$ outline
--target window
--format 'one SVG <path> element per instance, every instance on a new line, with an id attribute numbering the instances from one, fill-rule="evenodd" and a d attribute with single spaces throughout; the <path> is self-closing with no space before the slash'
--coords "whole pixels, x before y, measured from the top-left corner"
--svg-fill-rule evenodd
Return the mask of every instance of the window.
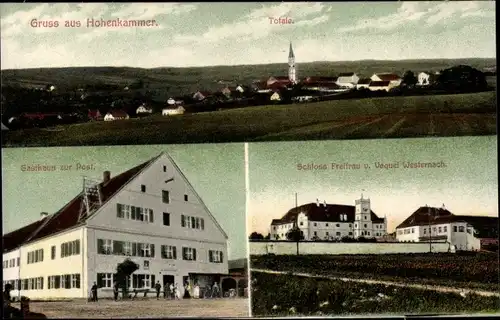
<path id="1" fill-rule="evenodd" d="M 54 260 L 56 256 L 56 246 L 52 246 L 51 249 L 51 259 Z"/>
<path id="2" fill-rule="evenodd" d="M 124 242 L 123 243 L 123 254 L 127 256 L 131 256 L 132 254 L 132 246 L 131 242 L 126 242 L 128 241 Z"/>
<path id="3" fill-rule="evenodd" d="M 326 232 L 326 236 L 329 236 L 329 232 Z"/>
<path id="4" fill-rule="evenodd" d="M 80 254 L 80 240 L 74 240 L 74 241 L 63 243 L 61 245 L 61 258 L 67 257 L 69 256 L 76 255 Z"/>
<path id="5" fill-rule="evenodd" d="M 153 210 L 149 208 L 144 208 L 138 207 L 122 204 L 117 204 L 117 217 L 131 220 L 142 221 L 153 223 L 154 219 Z"/>
<path id="6" fill-rule="evenodd" d="M 364 224 L 364 228 L 367 228 L 367 224 Z"/>
<path id="7" fill-rule="evenodd" d="M 183 247 L 183 260 L 196 261 L 196 249 L 193 248 Z"/>
<path id="8" fill-rule="evenodd" d="M 161 248 L 161 257 L 164 259 L 176 259 L 176 247 L 174 246 L 166 245 L 162 245 Z"/>
<path id="9" fill-rule="evenodd" d="M 441 233 L 442 231 L 442 227 L 438 227 L 438 232 Z"/>
<path id="10" fill-rule="evenodd" d="M 20 259 L 18 256 L 17 261 L 17 266 L 20 266 Z"/>
<path id="11" fill-rule="evenodd" d="M 314 236 L 317 236 L 317 232 L 315 230 L 314 232 Z"/>
<path id="12" fill-rule="evenodd" d="M 146 186 L 145 185 L 141 185 L 141 192 L 146 192 Z"/>
<path id="13" fill-rule="evenodd" d="M 42 262 L 43 260 L 43 249 L 39 249 L 34 251 L 28 252 L 27 257 L 27 263 L 29 264 L 33 263 Z M 8 266 L 8 261 L 6 261 L 7 263 L 7 268 Z"/>
<path id="14" fill-rule="evenodd" d="M 349 228 L 352 228 L 352 224 L 349 224 Z"/>
<path id="15" fill-rule="evenodd" d="M 341 233 L 340 232 L 336 232 L 336 236 L 339 236 L 337 237 L 341 236 Z"/>
<path id="16" fill-rule="evenodd" d="M 303 226 L 303 222 L 300 222 L 300 226 Z"/>
<path id="17" fill-rule="evenodd" d="M 164 212 L 163 213 L 163 225 L 166 226 L 170 226 L 170 213 Z"/>
<path id="18" fill-rule="evenodd" d="M 169 204 L 170 202 L 170 200 L 169 191 L 162 190 L 162 197 L 163 203 Z"/>
<path id="19" fill-rule="evenodd" d="M 153 244 L 141 243 L 140 246 L 140 256 L 143 257 L 154 257 L 154 246 Z"/>
<path id="20" fill-rule="evenodd" d="M 336 227 L 340 227 L 340 224 L 336 224 Z"/>
<path id="21" fill-rule="evenodd" d="M 203 218 L 194 217 L 183 215 L 181 215 L 181 226 L 186 228 L 199 229 L 204 230 L 204 222 Z"/>
<path id="22" fill-rule="evenodd" d="M 97 273 L 97 284 L 98 288 L 112 288 L 113 282 L 112 280 L 113 276 L 111 273 Z"/>
<path id="23" fill-rule="evenodd" d="M 370 236 L 370 232 L 367 232 L 367 235 Z"/>
<path id="24" fill-rule="evenodd" d="M 184 196 L 184 201 L 188 202 L 186 201 L 188 201 L 188 196 L 186 193 Z"/>
<path id="25" fill-rule="evenodd" d="M 329 225 L 328 223 L 325 224 L 327 228 Z"/>
<path id="26" fill-rule="evenodd" d="M 351 232 L 349 232 L 349 236 L 352 236 L 354 234 Z"/>
<path id="27" fill-rule="evenodd" d="M 155 277 L 154 275 L 140 274 L 133 274 L 133 288 L 138 288 L 136 289 L 145 288 L 151 288 L 152 286 L 155 282 Z"/>
<path id="28" fill-rule="evenodd" d="M 447 232 L 447 226 L 444 226 L 443 228 L 443 232 Z"/>
<path id="29" fill-rule="evenodd" d="M 367 216 L 364 216 L 364 219 L 367 220 Z"/>
<path id="30" fill-rule="evenodd" d="M 167 171 L 167 167 L 165 164 L 163 167 L 163 172 L 166 172 Z"/>
<path id="31" fill-rule="evenodd" d="M 425 228 L 423 228 L 423 234 L 426 234 L 427 229 Z"/>
<path id="32" fill-rule="evenodd" d="M 71 278 L 71 288 L 80 288 L 80 274 L 72 274 L 70 278 Z"/>
<path id="33" fill-rule="evenodd" d="M 223 261 L 223 252 L 221 251 L 213 250 L 209 250 L 209 262 L 214 263 L 222 263 Z"/>
<path id="34" fill-rule="evenodd" d="M 454 226 L 453 229 L 454 232 L 458 232 L 457 227 L 458 226 Z"/>
<path id="35" fill-rule="evenodd" d="M 317 223 L 314 223 L 314 226 L 317 226 Z"/>
<path id="36" fill-rule="evenodd" d="M 464 228 L 465 230 L 464 226 L 459 226 L 459 232 L 464 232 Z"/>
<path id="37" fill-rule="evenodd" d="M 49 276 L 48 279 L 48 289 L 54 289 L 55 287 L 55 276 Z"/>
<path id="38" fill-rule="evenodd" d="M 411 228 L 411 233 L 414 233 L 415 232 L 415 228 Z"/>
<path id="39" fill-rule="evenodd" d="M 106 239 L 98 239 L 97 243 L 98 247 L 97 249 L 98 253 L 98 254 L 102 254 L 111 255 L 112 253 L 112 240 Z"/>
<path id="40" fill-rule="evenodd" d="M 150 265 L 149 261 L 146 261 L 146 259 L 143 263 L 143 267 L 146 271 L 147 270 L 149 269 L 149 265 Z"/>

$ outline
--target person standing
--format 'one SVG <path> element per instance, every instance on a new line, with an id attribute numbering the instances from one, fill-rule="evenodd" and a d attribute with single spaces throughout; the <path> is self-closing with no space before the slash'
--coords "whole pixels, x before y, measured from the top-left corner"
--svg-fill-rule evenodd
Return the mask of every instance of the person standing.
<path id="1" fill-rule="evenodd" d="M 98 300 L 98 298 L 97 294 L 98 288 L 96 282 L 94 282 L 93 286 L 91 288 L 92 298 L 91 300 L 95 302 L 99 301 Z"/>
<path id="2" fill-rule="evenodd" d="M 220 291 L 219 293 L 219 288 L 217 282 L 214 282 L 214 284 L 212 290 L 212 298 L 215 294 L 216 297 L 219 297 Z"/>
<path id="3" fill-rule="evenodd" d="M 183 298 L 186 299 L 187 299 L 191 298 L 190 293 L 190 286 L 189 282 L 186 282 L 185 286 L 184 287 L 184 294 Z"/>
<path id="4" fill-rule="evenodd" d="M 159 299 L 159 298 L 161 290 L 161 285 L 159 281 L 158 280 L 155 286 L 156 292 L 156 297 L 158 301 Z"/>
<path id="5" fill-rule="evenodd" d="M 113 290 L 114 296 L 114 300 L 116 301 L 118 300 L 119 290 L 119 286 L 117 281 L 114 281 Z"/>
<path id="6" fill-rule="evenodd" d="M 178 287 L 178 286 L 177 282 L 174 287 L 175 297 L 175 299 L 180 299 L 181 297 L 180 291 Z"/>
<path id="7" fill-rule="evenodd" d="M 198 284 L 199 283 L 195 283 L 194 289 L 193 292 L 193 298 L 197 299 L 200 298 L 200 288 Z"/>
<path id="8" fill-rule="evenodd" d="M 168 282 L 167 284 L 166 282 L 163 287 L 163 296 L 165 300 L 167 297 L 169 286 Z"/>
<path id="9" fill-rule="evenodd" d="M 169 287 L 170 291 L 169 294 L 171 299 L 175 299 L 175 290 L 174 285 L 172 282 Z"/>

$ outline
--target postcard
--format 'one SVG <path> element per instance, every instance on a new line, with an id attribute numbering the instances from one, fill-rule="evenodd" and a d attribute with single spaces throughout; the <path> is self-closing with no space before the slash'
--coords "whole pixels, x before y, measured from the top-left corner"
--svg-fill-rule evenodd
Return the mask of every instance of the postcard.
<path id="1" fill-rule="evenodd" d="M 498 177 L 496 137 L 446 137 L 439 138 L 289 142 L 252 143 L 248 148 L 249 195 L 247 221 L 249 228 L 252 316 L 304 316 L 450 314 L 498 313 L 498 271 Z"/>
<path id="2" fill-rule="evenodd" d="M 8 147 L 161 144 L 341 139 L 362 139 L 496 135 L 496 40 L 495 1 L 401 2 L 304 3 L 291 2 L 241 3 L 162 3 L 1 4 L 1 87 L 3 145 Z"/>
<path id="3" fill-rule="evenodd" d="M 14 315 L 25 310 L 25 301 L 29 300 L 29 311 L 50 318 L 84 317 L 89 318 L 192 316 L 249 317 L 247 248 L 245 216 L 244 149 L 242 144 L 220 145 L 158 145 L 123 147 L 10 148 L 3 151 L 3 274 L 4 290 L 9 292 Z"/>

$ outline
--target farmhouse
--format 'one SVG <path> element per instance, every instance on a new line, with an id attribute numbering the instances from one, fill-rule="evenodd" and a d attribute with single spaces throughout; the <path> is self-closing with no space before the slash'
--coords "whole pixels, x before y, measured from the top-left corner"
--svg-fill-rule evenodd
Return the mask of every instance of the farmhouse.
<path id="1" fill-rule="evenodd" d="M 424 72 L 420 72 L 417 77 L 417 85 L 422 86 L 426 86 L 430 84 L 430 80 L 431 74 L 429 73 Z"/>
<path id="2" fill-rule="evenodd" d="M 361 79 L 357 82 L 356 87 L 358 90 L 361 89 L 368 89 L 371 82 L 371 79 L 367 78 L 362 78 L 364 79 Z"/>
<path id="3" fill-rule="evenodd" d="M 387 222 L 386 218 L 380 218 L 371 210 L 370 199 L 366 199 L 362 197 L 356 200 L 354 206 L 349 205 L 327 204 L 326 201 L 322 204 L 318 201 L 314 203 L 305 204 L 289 210 L 281 219 L 274 219 L 271 224 L 270 233 L 270 239 L 275 240 L 285 240 L 287 232 L 295 225 L 303 232 L 305 240 L 327 240 L 340 239 L 343 237 L 357 238 L 362 237 L 381 237 L 385 235 L 387 231 Z"/>
<path id="4" fill-rule="evenodd" d="M 14 288 L 13 295 L 21 294 L 30 298 L 87 298 L 94 281 L 98 284 L 100 296 L 111 296 L 117 265 L 128 258 L 140 266 L 127 280 L 129 289 L 151 289 L 158 280 L 163 285 L 170 283 L 177 283 L 182 294 L 184 282 L 197 283 L 202 287 L 221 281 L 221 277 L 228 275 L 227 248 L 227 236 L 175 162 L 168 154 L 162 153 L 148 161 L 113 177 L 109 171 L 104 172 L 102 181 L 94 181 L 84 178 L 82 192 L 55 213 L 50 215 L 44 213 L 39 220 L 3 236 L 4 283 L 11 283 Z"/>
<path id="5" fill-rule="evenodd" d="M 376 74 L 372 75 L 371 80 L 372 81 L 378 82 L 381 81 L 389 81 L 392 87 L 395 87 L 400 85 L 402 81 L 401 77 L 395 74 L 385 73 L 379 73 L 381 74 Z"/>
<path id="6" fill-rule="evenodd" d="M 369 90 L 373 91 L 377 91 L 381 90 L 386 91 L 388 92 L 392 87 L 390 81 L 371 81 L 368 87 Z"/>
<path id="7" fill-rule="evenodd" d="M 146 104 L 143 104 L 136 109 L 136 114 L 151 114 L 153 110 L 145 105 Z"/>
<path id="8" fill-rule="evenodd" d="M 456 215 L 447 210 L 444 205 L 440 208 L 430 207 L 424 206 L 419 208 L 405 220 L 396 228 L 396 236 L 398 241 L 413 242 L 447 242 L 454 246 L 458 250 L 480 250 L 481 246 L 481 239 L 489 239 L 494 238 L 498 239 L 498 217 L 476 216 L 462 216 Z"/>
<path id="9" fill-rule="evenodd" d="M 165 116 L 181 115 L 185 113 L 185 108 L 179 105 L 180 106 L 171 106 L 167 107 L 162 110 L 162 115 Z"/>
<path id="10" fill-rule="evenodd" d="M 350 73 L 343 73 L 339 74 L 336 84 L 342 87 L 346 87 L 351 88 L 355 87 L 358 81 L 359 81 L 359 77 L 354 73 L 352 72 L 348 72 Z"/>
<path id="11" fill-rule="evenodd" d="M 109 111 L 104 117 L 104 121 L 109 121 L 120 120 L 129 119 L 129 115 L 124 111 L 122 110 L 111 110 L 113 111 Z"/>

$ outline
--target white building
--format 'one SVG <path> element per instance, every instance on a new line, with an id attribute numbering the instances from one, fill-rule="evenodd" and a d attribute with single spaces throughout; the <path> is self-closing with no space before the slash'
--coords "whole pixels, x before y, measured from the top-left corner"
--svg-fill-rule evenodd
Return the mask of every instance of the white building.
<path id="1" fill-rule="evenodd" d="M 292 43 L 290 42 L 289 54 L 288 61 L 289 68 L 288 73 L 288 78 L 290 82 L 290 83 L 294 84 L 297 83 L 297 76 L 296 71 L 295 58 L 292 46 Z"/>
<path id="2" fill-rule="evenodd" d="M 355 73 L 351 72 L 349 73 L 343 73 L 339 74 L 336 83 L 339 86 L 349 88 L 354 88 L 360 79 Z"/>
<path id="3" fill-rule="evenodd" d="M 153 110 L 145 105 L 146 104 L 143 104 L 136 109 L 136 114 L 151 114 Z"/>
<path id="4" fill-rule="evenodd" d="M 112 178 L 109 171 L 105 171 L 101 182 L 93 182 L 85 178 L 83 191 L 56 213 L 42 216 L 38 221 L 3 236 L 3 274 L 4 284 L 11 283 L 15 289 L 11 294 L 41 299 L 48 298 L 87 298 L 94 281 L 98 284 L 100 296 L 110 296 L 117 266 L 128 257 L 140 266 L 128 280 L 129 290 L 152 288 L 158 280 L 162 285 L 176 282 L 183 295 L 183 283 L 196 282 L 201 286 L 212 284 L 228 273 L 227 252 L 227 236 L 175 162 L 169 155 L 163 153 L 158 156 Z"/>
<path id="5" fill-rule="evenodd" d="M 399 242 L 446 242 L 453 246 L 457 250 L 481 250 L 481 239 L 485 239 L 498 238 L 498 217 L 470 216 L 458 216 L 445 209 L 443 204 L 443 208 L 427 207 L 420 207 L 396 228 L 396 237 Z"/>
<path id="6" fill-rule="evenodd" d="M 129 119 L 129 115 L 124 111 L 120 110 L 113 110 L 109 112 L 104 116 L 104 121 L 109 121 L 122 120 Z"/>
<path id="7" fill-rule="evenodd" d="M 338 240 L 343 237 L 360 238 L 358 237 L 372 238 L 382 237 L 386 235 L 387 231 L 387 222 L 386 218 L 379 218 L 371 209 L 370 200 L 362 197 L 355 201 L 355 206 L 320 203 L 319 201 L 299 206 L 290 210 L 280 219 L 274 219 L 271 224 L 270 235 L 270 240 L 286 240 L 286 234 L 296 224 L 304 234 L 304 240 Z"/>
<path id="8" fill-rule="evenodd" d="M 185 110 L 185 108 L 181 106 L 173 106 L 165 108 L 162 111 L 162 115 L 165 116 L 180 115 L 184 114 Z"/>
<path id="9" fill-rule="evenodd" d="M 391 90 L 394 86 L 392 86 L 390 81 L 371 81 L 369 85 L 368 84 L 368 89 L 371 91 L 385 91 L 387 92 Z"/>
<path id="10" fill-rule="evenodd" d="M 380 74 L 375 74 L 369 79 L 374 82 L 385 81 L 389 81 L 391 87 L 396 87 L 400 85 L 402 81 L 401 77 L 395 74 L 387 73 L 378 73 Z"/>
<path id="11" fill-rule="evenodd" d="M 428 73 L 424 72 L 420 72 L 417 77 L 417 85 L 421 86 L 425 86 L 430 85 L 430 79 L 431 75 Z"/>

